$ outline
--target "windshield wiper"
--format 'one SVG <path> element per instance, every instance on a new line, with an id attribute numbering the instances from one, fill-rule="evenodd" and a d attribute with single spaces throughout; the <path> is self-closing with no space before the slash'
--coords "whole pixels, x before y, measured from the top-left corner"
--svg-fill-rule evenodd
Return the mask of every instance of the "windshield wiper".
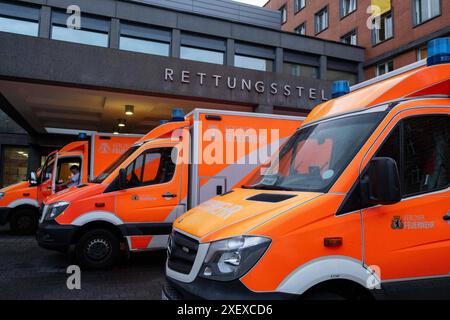
<path id="1" fill-rule="evenodd" d="M 261 185 L 247 186 L 242 186 L 242 188 L 247 189 L 267 190 L 284 191 L 296 191 L 292 188 L 285 187 L 279 186 L 275 186 L 267 185 L 259 184 Z"/>

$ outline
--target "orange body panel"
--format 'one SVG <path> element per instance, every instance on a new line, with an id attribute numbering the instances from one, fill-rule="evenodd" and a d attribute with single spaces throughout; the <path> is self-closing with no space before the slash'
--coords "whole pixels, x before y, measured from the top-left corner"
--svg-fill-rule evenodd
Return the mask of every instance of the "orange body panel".
<path id="1" fill-rule="evenodd" d="M 174 222 L 174 229 L 197 239 L 202 245 L 225 239 L 247 235 L 270 238 L 272 242 L 262 258 L 239 280 L 252 292 L 295 292 L 291 287 L 302 287 L 302 279 L 296 278 L 297 283 L 289 283 L 291 275 L 307 274 L 312 278 L 303 281 L 312 285 L 329 280 L 341 278 L 353 281 L 362 274 L 370 274 L 368 269 L 377 271 L 376 276 L 382 281 L 397 281 L 408 279 L 447 276 L 450 272 L 450 259 L 445 258 L 450 250 L 450 225 L 442 218 L 450 212 L 450 189 L 446 189 L 413 197 L 407 197 L 393 205 L 380 205 L 341 214 L 337 214 L 370 161 L 399 122 L 413 117 L 439 115 L 450 116 L 450 64 L 416 69 L 358 90 L 340 98 L 329 101 L 315 108 L 304 122 L 304 126 L 328 119 L 357 114 L 383 113 L 382 119 L 336 180 L 327 193 L 299 192 L 267 190 L 238 189 L 227 195 L 215 198 L 189 211 Z M 326 140 L 312 147 L 303 158 L 323 169 L 330 154 Z M 268 193 L 272 194 L 295 195 L 295 197 L 276 203 L 271 203 L 248 200 L 251 196 Z M 346 261 L 349 270 L 336 269 L 330 272 L 331 267 L 319 262 L 328 259 L 332 261 Z M 326 246 L 325 239 L 338 238 L 342 243 L 336 247 Z M 295 171 L 304 172 L 311 170 L 300 163 L 295 163 Z M 312 263 L 322 266 L 309 275 L 307 267 Z M 393 224 L 395 219 L 406 227 L 399 231 Z M 313 156 L 314 151 L 320 153 L 323 157 Z M 426 93 L 441 96 L 420 96 Z M 288 159 L 292 162 L 292 154 Z"/>
<path id="2" fill-rule="evenodd" d="M 196 203 L 203 202 L 204 197 L 210 197 L 203 192 L 209 182 L 222 179 L 226 182 L 221 190 L 223 193 L 243 183 L 251 173 L 255 172 L 260 162 L 250 165 L 237 163 L 243 158 L 247 157 L 252 153 L 256 155 L 269 144 L 273 144 L 272 153 L 278 150 L 279 145 L 288 139 L 301 125 L 301 119 L 293 117 L 271 118 L 250 114 L 236 114 L 217 111 L 220 118 L 208 118 L 205 111 L 196 111 L 191 115 L 186 117 L 186 121 L 168 123 L 160 126 L 136 142 L 134 151 L 121 163 L 99 184 L 91 184 L 85 187 L 73 189 L 48 198 L 45 203 L 50 204 L 59 201 L 67 201 L 71 205 L 55 220 L 62 225 L 78 224 L 80 220 L 96 221 L 96 219 L 105 219 L 106 215 L 118 225 L 137 226 L 148 224 L 170 224 L 187 209 L 189 184 L 199 189 L 199 197 L 192 202 Z M 137 159 L 153 150 L 161 150 L 165 148 L 175 148 L 178 160 L 183 160 L 176 163 L 173 176 L 169 182 L 113 190 L 109 192 L 104 191 L 114 183 L 121 170 L 133 165 L 134 169 L 126 173 L 128 178 L 139 175 L 141 167 L 136 165 Z M 155 243 L 160 241 L 158 246 L 165 246 L 166 242 L 147 234 L 140 236 L 126 235 L 130 250 L 139 250 L 152 249 Z M 161 159 L 157 159 L 147 163 L 142 177 L 149 179 L 157 174 Z M 253 138 L 258 141 L 244 140 L 242 151 L 236 147 L 238 141 L 245 135 L 246 130 L 253 130 L 256 134 Z M 195 155 L 190 156 L 191 147 L 196 154 L 206 155 L 197 165 L 190 162 Z M 240 130 L 245 134 L 237 136 L 227 134 L 229 129 Z M 215 154 L 214 147 L 222 147 L 227 151 L 219 155 Z M 192 179 L 198 178 L 198 184 L 190 181 L 190 175 Z M 211 164 L 207 156 L 211 156 L 215 159 Z M 192 175 L 195 166 L 197 175 Z M 215 133 L 223 135 L 221 140 Z M 263 136 L 257 134 L 268 132 Z M 210 189 L 216 192 L 215 186 Z"/>

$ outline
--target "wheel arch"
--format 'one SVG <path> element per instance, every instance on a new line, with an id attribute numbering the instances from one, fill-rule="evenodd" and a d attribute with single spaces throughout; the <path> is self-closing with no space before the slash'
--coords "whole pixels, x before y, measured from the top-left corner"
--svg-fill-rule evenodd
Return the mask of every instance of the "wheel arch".
<path id="1" fill-rule="evenodd" d="M 107 230 L 111 232 L 118 238 L 119 242 L 124 242 L 126 241 L 122 232 L 120 228 L 116 225 L 112 223 L 107 221 L 100 220 L 98 221 L 92 221 L 85 224 L 79 227 L 74 234 L 71 240 L 72 245 L 73 244 L 79 241 L 83 234 L 84 234 L 89 231 L 97 229 L 103 229 Z"/>
<path id="2" fill-rule="evenodd" d="M 277 291 L 291 294 L 302 295 L 312 289 L 321 286 L 328 285 L 340 281 L 363 288 L 368 291 L 373 283 L 379 283 L 378 277 L 370 270 L 365 267 L 362 261 L 346 256 L 329 256 L 319 258 L 303 265 L 291 272 L 282 282 L 278 287 Z"/>

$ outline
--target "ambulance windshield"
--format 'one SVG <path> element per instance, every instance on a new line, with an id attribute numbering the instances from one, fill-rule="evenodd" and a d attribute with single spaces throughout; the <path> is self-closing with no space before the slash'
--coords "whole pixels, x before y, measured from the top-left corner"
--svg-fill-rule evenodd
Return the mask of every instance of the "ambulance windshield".
<path id="1" fill-rule="evenodd" d="M 370 136 L 386 113 L 376 112 L 336 118 L 324 121 L 317 124 L 305 127 L 296 132 L 267 167 L 260 169 L 245 188 L 271 190 L 318 192 L 327 192 Z"/>
<path id="2" fill-rule="evenodd" d="M 121 156 L 108 167 L 99 175 L 91 182 L 96 183 L 101 184 L 106 178 L 130 156 L 140 147 L 138 146 L 132 146 Z"/>

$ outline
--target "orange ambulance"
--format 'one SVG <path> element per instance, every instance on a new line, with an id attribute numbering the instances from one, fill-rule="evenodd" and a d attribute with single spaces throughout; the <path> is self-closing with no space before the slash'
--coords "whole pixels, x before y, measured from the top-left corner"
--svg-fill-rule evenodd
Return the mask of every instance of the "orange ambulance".
<path id="1" fill-rule="evenodd" d="M 81 141 L 70 143 L 58 151 L 53 152 L 47 156 L 43 166 L 37 172 L 31 172 L 29 180 L 4 188 L 0 190 L 0 225 L 4 225 L 9 222 L 12 232 L 20 234 L 30 234 L 35 232 L 38 224 L 39 208 L 45 198 L 72 185 L 87 183 L 89 179 L 94 177 L 104 170 L 108 165 L 129 148 L 140 136 L 100 134 L 95 133 L 91 136 L 90 141 Z M 73 165 L 79 168 L 79 173 L 76 177 L 77 181 L 70 181 L 73 174 L 70 169 Z"/>
<path id="2" fill-rule="evenodd" d="M 185 117 L 181 109 L 175 109 L 173 121 L 157 127 L 135 144 L 91 183 L 47 199 L 43 208 L 37 238 L 40 246 L 52 250 L 66 251 L 73 248 L 78 263 L 84 268 L 105 268 L 114 265 L 122 250 L 137 251 L 161 249 L 166 248 L 173 221 L 188 209 L 245 183 L 247 177 L 255 172 L 262 162 L 265 151 L 268 158 L 279 149 L 279 145 L 288 139 L 300 125 L 303 118 L 227 111 L 197 109 Z"/>
<path id="3" fill-rule="evenodd" d="M 279 156 L 267 166 L 263 174 L 258 173 L 243 187 L 206 202 L 177 219 L 169 241 L 166 271 L 167 281 L 163 289 L 163 299 L 353 299 L 390 298 L 450 298 L 450 38 L 433 40 L 429 45 L 428 64 L 424 61 L 353 88 L 351 94 L 347 83 L 337 82 L 333 90 L 335 98 L 315 108 L 300 128 L 280 151 Z"/>

